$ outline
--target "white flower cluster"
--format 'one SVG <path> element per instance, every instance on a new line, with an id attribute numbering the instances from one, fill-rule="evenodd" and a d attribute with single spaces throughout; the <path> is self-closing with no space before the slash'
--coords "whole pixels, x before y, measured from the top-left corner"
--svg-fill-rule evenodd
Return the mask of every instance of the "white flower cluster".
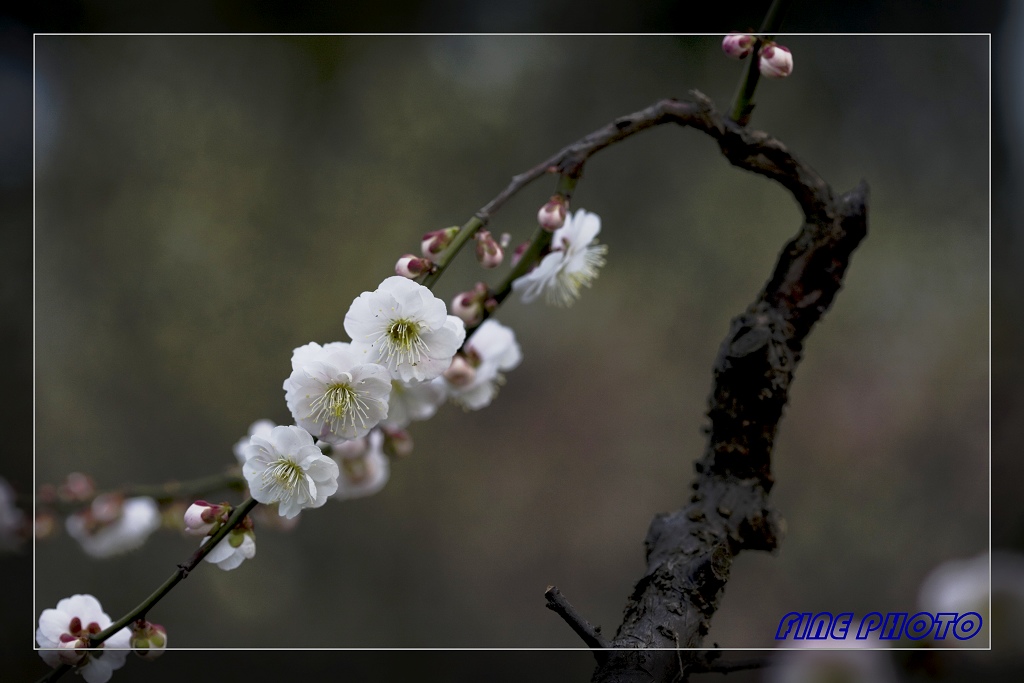
<path id="1" fill-rule="evenodd" d="M 319 507 L 330 497 L 344 499 L 372 495 L 386 484 L 390 470 L 387 455 L 405 452 L 412 443 L 403 430 L 413 421 L 429 419 L 447 399 L 473 411 L 490 404 L 507 371 L 520 364 L 521 353 L 513 332 L 492 319 L 482 323 L 461 352 L 466 335 L 464 320 L 448 313 L 444 302 L 434 296 L 428 288 L 402 276 L 387 277 L 374 292 L 364 292 L 352 302 L 343 324 L 352 342 L 310 343 L 293 350 L 291 373 L 283 385 L 286 402 L 297 426 L 279 427 L 264 419 L 251 425 L 248 438 L 236 443 L 235 450 L 254 500 L 276 506 L 281 517 L 293 518 L 306 507 Z"/>

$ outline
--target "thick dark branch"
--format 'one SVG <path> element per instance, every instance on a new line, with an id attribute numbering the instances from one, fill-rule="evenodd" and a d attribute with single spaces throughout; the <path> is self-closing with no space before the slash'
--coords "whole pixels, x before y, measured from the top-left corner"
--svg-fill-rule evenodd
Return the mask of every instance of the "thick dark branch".
<path id="1" fill-rule="evenodd" d="M 609 647 L 606 640 L 601 636 L 599 627 L 595 627 L 579 613 L 555 586 L 549 586 L 546 591 L 547 607 L 561 616 L 563 619 L 590 648 L 595 650 L 595 657 L 600 665 L 606 657 L 606 653 L 600 651 Z"/>
<path id="2" fill-rule="evenodd" d="M 700 648 L 728 577 L 733 557 L 744 549 L 773 550 L 782 533 L 781 519 L 767 502 L 772 483 L 769 455 L 807 333 L 833 303 L 854 250 L 866 234 L 867 188 L 865 183 L 838 198 L 823 179 L 770 135 L 745 129 L 717 113 L 706 98 L 695 92 L 696 102 L 667 100 L 619 120 L 562 151 L 555 161 L 558 171 L 578 177 L 586 160 L 600 149 L 638 131 L 668 121 L 698 129 L 716 138 L 724 155 L 732 164 L 771 178 L 790 191 L 800 206 L 805 220 L 794 238 L 783 248 L 770 279 L 746 311 L 734 319 L 716 360 L 708 414 L 711 422 L 706 452 L 695 465 L 697 475 L 688 506 L 654 518 L 645 541 L 648 568 L 626 603 L 623 622 L 610 647 L 632 649 L 613 651 L 593 675 L 596 682 L 685 680 L 706 665 L 700 653 L 640 648 Z"/>

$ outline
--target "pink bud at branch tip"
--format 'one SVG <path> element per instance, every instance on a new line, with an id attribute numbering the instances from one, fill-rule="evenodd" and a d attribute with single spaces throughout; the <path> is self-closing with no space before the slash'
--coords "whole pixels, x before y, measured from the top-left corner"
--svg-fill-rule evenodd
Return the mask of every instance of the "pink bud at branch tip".
<path id="1" fill-rule="evenodd" d="M 424 257 L 428 259 L 433 260 L 448 247 L 459 231 L 459 226 L 453 226 L 448 228 L 427 233 L 423 237 L 421 243 L 421 250 Z"/>
<path id="2" fill-rule="evenodd" d="M 723 38 L 722 47 L 723 52 L 729 57 L 734 59 L 741 60 L 748 56 L 751 52 L 756 41 L 755 37 L 751 35 L 742 33 L 731 33 Z"/>
<path id="3" fill-rule="evenodd" d="M 186 511 L 184 515 L 184 528 L 185 532 L 191 535 L 204 536 L 208 534 L 212 529 L 217 521 L 222 509 L 220 505 L 214 505 L 201 500 L 192 504 Z"/>
<path id="4" fill-rule="evenodd" d="M 552 232 L 563 226 L 565 221 L 567 207 L 565 198 L 560 195 L 553 195 L 546 204 L 542 206 L 538 213 L 538 224 L 545 230 Z"/>
<path id="5" fill-rule="evenodd" d="M 411 279 L 431 270 L 433 265 L 428 259 L 420 258 L 410 254 L 406 254 L 397 261 L 395 268 L 396 274 Z"/>
<path id="6" fill-rule="evenodd" d="M 481 297 L 476 290 L 458 294 L 453 298 L 451 306 L 451 313 L 462 319 L 467 326 L 471 326 L 479 324 L 482 321 L 483 309 L 481 301 Z M 486 295 L 486 288 L 483 293 Z"/>
<path id="7" fill-rule="evenodd" d="M 767 78 L 784 78 L 790 75 L 793 69 L 793 58 L 789 49 L 774 43 L 768 43 L 760 49 L 759 69 L 762 75 Z"/>
<path id="8" fill-rule="evenodd" d="M 481 230 L 475 235 L 476 243 L 476 255 L 478 260 L 484 268 L 494 268 L 501 264 L 503 257 L 503 250 L 493 238 L 490 232 L 485 230 Z"/>

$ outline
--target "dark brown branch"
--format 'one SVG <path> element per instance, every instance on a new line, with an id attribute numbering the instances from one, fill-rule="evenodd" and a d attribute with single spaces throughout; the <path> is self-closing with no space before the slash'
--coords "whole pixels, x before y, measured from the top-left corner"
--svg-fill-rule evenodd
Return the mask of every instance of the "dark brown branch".
<path id="1" fill-rule="evenodd" d="M 803 211 L 804 221 L 794 238 L 783 248 L 770 279 L 747 310 L 733 320 L 715 362 L 713 386 L 708 413 L 711 423 L 705 455 L 695 464 L 697 475 L 688 506 L 653 519 L 646 539 L 647 569 L 627 601 L 623 621 L 611 646 L 618 648 L 700 648 L 727 580 L 733 556 L 746 549 L 773 550 L 782 534 L 782 522 L 767 500 L 773 481 L 770 469 L 770 452 L 806 336 L 832 303 L 854 250 L 866 234 L 867 185 L 837 197 L 820 176 L 769 135 L 744 129 L 715 113 L 708 100 L 697 93 L 697 103 L 659 103 L 644 117 L 619 123 L 625 130 L 666 116 L 713 136 L 730 163 L 773 179 L 791 192 Z M 594 682 L 687 680 L 690 673 L 700 669 L 700 654 L 651 651 L 615 651 L 595 673 Z"/>
<path id="2" fill-rule="evenodd" d="M 663 100 L 643 110 L 621 118 L 565 148 L 526 173 L 516 176 L 508 187 L 477 215 L 484 221 L 514 193 L 548 171 L 579 179 L 586 161 L 599 150 L 649 128 L 667 123 L 692 127 L 714 137 L 729 163 L 772 179 L 790 191 L 802 210 L 804 221 L 794 238 L 783 248 L 770 279 L 746 311 L 734 319 L 716 360 L 709 413 L 711 424 L 707 449 L 695 466 L 697 473 L 689 505 L 672 513 L 660 515 L 653 520 L 646 539 L 647 569 L 627 601 L 623 622 L 610 647 L 632 649 L 611 651 L 594 675 L 594 682 L 659 681 L 685 680 L 700 667 L 700 653 L 679 653 L 678 648 L 700 648 L 728 577 L 733 557 L 744 549 L 772 550 L 778 545 L 782 521 L 767 501 L 772 484 L 770 457 L 774 439 L 806 335 L 832 304 L 855 248 L 867 233 L 867 187 L 864 183 L 839 197 L 815 171 L 791 154 L 781 142 L 763 132 L 750 131 L 717 112 L 707 98 L 695 90 L 693 101 Z M 639 648 L 674 648 L 654 652 Z"/>
<path id="3" fill-rule="evenodd" d="M 594 655 L 600 665 L 606 659 L 606 653 L 600 651 L 609 647 L 607 641 L 601 636 L 599 627 L 595 627 L 579 613 L 555 586 L 549 586 L 545 592 L 546 606 L 559 615 L 590 648 L 595 650 Z"/>

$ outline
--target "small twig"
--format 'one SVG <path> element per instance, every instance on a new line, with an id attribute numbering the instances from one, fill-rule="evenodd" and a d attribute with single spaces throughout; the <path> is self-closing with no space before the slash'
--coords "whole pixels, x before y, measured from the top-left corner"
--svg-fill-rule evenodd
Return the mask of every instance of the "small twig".
<path id="1" fill-rule="evenodd" d="M 594 653 L 594 654 L 600 664 L 605 658 L 605 654 L 597 651 L 608 648 L 608 643 L 600 634 L 599 627 L 595 627 L 576 610 L 555 586 L 549 586 L 545 592 L 546 603 L 547 608 L 557 613 L 574 631 Z"/>

